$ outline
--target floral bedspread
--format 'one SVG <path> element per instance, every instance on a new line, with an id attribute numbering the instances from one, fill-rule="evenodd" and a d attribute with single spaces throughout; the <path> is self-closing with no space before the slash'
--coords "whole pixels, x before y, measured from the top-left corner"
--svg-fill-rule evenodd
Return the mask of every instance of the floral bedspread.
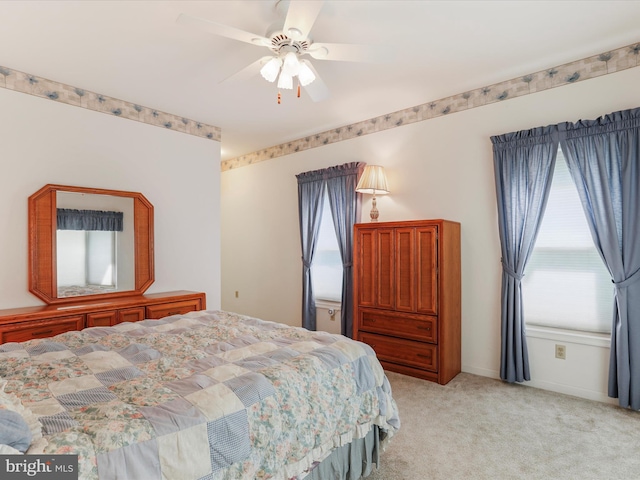
<path id="1" fill-rule="evenodd" d="M 0 378 L 7 380 L 6 392 L 16 394 L 25 406 L 39 417 L 47 443 L 45 454 L 79 454 L 80 479 L 131 479 L 281 479 L 302 478 L 316 462 L 322 461 L 335 448 L 365 435 L 377 424 L 385 434 L 385 443 L 401 425 L 390 386 L 371 347 L 338 335 L 306 330 L 221 311 L 203 311 L 164 318 L 64 333 L 52 338 L 0 345 Z"/>

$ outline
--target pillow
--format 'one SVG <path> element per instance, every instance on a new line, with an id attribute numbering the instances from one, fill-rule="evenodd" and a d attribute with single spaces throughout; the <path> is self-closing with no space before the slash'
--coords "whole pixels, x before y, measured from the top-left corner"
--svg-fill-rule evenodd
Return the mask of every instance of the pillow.
<path id="1" fill-rule="evenodd" d="M 29 426 L 19 413 L 14 411 L 5 409 L 0 409 L 0 444 L 7 445 L 23 453 L 26 452 L 31 444 L 32 436 Z"/>
<path id="2" fill-rule="evenodd" d="M 12 424 L 13 433 L 16 434 L 15 428 L 18 431 L 26 424 L 30 434 L 29 441 L 31 442 L 27 446 L 29 454 L 34 454 L 43 453 L 44 449 L 48 443 L 42 434 L 42 425 L 35 414 L 29 409 L 24 407 L 18 397 L 12 393 L 8 393 L 4 391 L 8 382 L 0 377 L 0 438 L 0 445 L 7 445 L 7 448 L 13 448 L 10 443 L 8 444 L 4 442 L 5 422 Z M 16 420 L 15 416 L 6 412 L 12 412 L 20 417 L 21 421 Z"/>
<path id="3" fill-rule="evenodd" d="M 22 453 L 14 448 L 7 445 L 1 444 L 0 445 L 0 455 L 21 455 Z"/>

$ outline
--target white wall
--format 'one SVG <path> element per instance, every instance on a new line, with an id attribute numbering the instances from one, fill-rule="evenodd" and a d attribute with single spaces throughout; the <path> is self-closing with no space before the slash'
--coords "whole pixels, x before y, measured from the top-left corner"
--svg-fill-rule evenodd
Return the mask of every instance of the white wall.
<path id="1" fill-rule="evenodd" d="M 147 293 L 186 289 L 206 292 L 208 308 L 220 307 L 220 143 L 206 139 L 104 114 L 9 90 L 0 90 L 0 309 L 43 304 L 40 300 L 28 292 L 27 221 L 28 214 L 27 199 L 33 193 L 48 183 L 141 192 L 154 205 L 155 225 L 155 280 Z"/>
<path id="2" fill-rule="evenodd" d="M 316 300 L 316 329 L 319 331 L 323 331 L 334 334 L 341 334 L 341 307 L 340 302 L 327 301 L 321 300 Z"/>
<path id="3" fill-rule="evenodd" d="M 462 222 L 462 362 L 464 371 L 492 377 L 499 376 L 500 334 L 500 257 L 490 136 L 545 125 L 599 116 L 614 111 L 640 106 L 640 67 L 593 79 L 329 145 L 224 172 L 222 176 L 222 308 L 293 325 L 301 325 L 301 257 L 298 223 L 296 173 L 354 161 L 385 165 L 392 193 L 378 198 L 380 221 L 441 218 Z M 533 379 L 530 385 L 606 401 L 606 365 L 609 350 L 597 345 L 567 344 L 567 360 L 557 360 L 553 355 L 555 339 L 532 338 L 530 356 Z M 365 221 L 370 207 L 370 197 L 366 196 L 363 211 Z"/>

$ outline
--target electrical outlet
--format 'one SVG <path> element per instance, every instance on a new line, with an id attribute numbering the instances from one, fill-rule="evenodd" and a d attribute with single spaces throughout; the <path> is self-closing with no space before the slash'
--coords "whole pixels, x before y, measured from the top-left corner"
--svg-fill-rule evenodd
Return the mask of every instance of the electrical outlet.
<path id="1" fill-rule="evenodd" d="M 566 346 L 564 345 L 556 344 L 555 347 L 555 357 L 559 359 L 566 359 Z"/>

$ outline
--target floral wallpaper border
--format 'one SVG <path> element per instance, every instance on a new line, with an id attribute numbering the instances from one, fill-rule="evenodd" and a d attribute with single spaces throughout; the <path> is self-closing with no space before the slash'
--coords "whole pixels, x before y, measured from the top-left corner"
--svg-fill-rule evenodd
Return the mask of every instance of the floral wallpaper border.
<path id="1" fill-rule="evenodd" d="M 0 87 L 87 109 L 145 123 L 152 125 L 221 142 L 221 129 L 216 127 L 164 112 L 75 87 L 0 66 Z"/>
<path id="2" fill-rule="evenodd" d="M 221 170 L 225 171 L 317 147 L 421 121 L 531 94 L 635 67 L 640 66 L 640 43 L 637 43 L 538 72 L 419 105 L 395 112 L 302 138 L 286 143 L 270 147 L 221 162 Z"/>

